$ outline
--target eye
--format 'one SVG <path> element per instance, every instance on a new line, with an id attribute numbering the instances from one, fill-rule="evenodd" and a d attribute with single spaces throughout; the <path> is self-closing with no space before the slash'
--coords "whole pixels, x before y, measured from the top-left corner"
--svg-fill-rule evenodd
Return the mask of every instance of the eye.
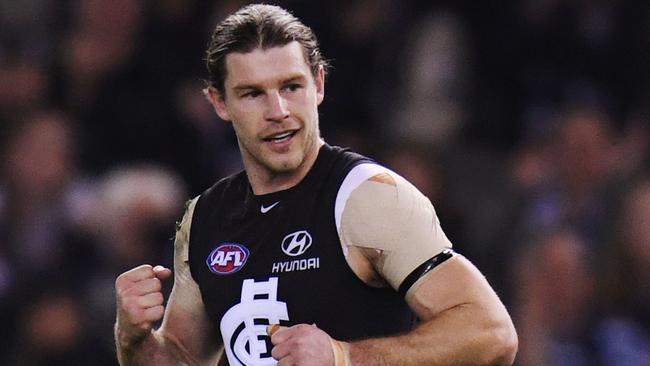
<path id="1" fill-rule="evenodd" d="M 302 87 L 302 85 L 297 83 L 289 83 L 291 84 L 287 84 L 284 88 L 289 91 L 291 92 L 295 92 L 296 91 Z"/>
<path id="2" fill-rule="evenodd" d="M 255 98 L 261 95 L 262 93 L 261 91 L 257 90 L 253 90 L 246 92 L 240 96 L 243 98 L 248 98 L 250 99 Z"/>

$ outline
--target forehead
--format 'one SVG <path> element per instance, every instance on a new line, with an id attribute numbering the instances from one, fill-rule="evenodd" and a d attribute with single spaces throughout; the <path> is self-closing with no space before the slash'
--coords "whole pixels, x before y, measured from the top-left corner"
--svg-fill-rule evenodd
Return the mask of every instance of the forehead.
<path id="1" fill-rule="evenodd" d="M 225 82 L 226 89 L 241 85 L 257 85 L 293 77 L 310 75 L 311 71 L 305 59 L 302 47 L 298 42 L 292 42 L 286 45 L 264 49 L 256 48 L 252 52 L 244 53 L 235 52 L 227 55 L 225 60 L 226 70 L 227 72 Z"/>

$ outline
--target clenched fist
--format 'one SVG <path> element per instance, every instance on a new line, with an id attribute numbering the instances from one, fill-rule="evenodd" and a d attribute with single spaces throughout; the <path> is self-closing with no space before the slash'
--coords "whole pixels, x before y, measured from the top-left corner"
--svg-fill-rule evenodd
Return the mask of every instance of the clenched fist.
<path id="1" fill-rule="evenodd" d="M 171 276 L 172 271 L 162 266 L 142 265 L 121 274 L 116 280 L 117 314 L 116 328 L 119 343 L 126 346 L 136 343 L 149 334 L 154 324 L 164 316 L 164 298 L 162 292 L 162 282 Z"/>
<path id="2" fill-rule="evenodd" d="M 315 325 L 299 324 L 288 328 L 275 325 L 268 326 L 267 332 L 271 337 L 271 341 L 274 346 L 272 350 L 272 356 L 278 361 L 278 366 L 303 366 L 347 366 L 350 364 L 347 352 L 347 344 L 333 339 L 325 332 Z"/>

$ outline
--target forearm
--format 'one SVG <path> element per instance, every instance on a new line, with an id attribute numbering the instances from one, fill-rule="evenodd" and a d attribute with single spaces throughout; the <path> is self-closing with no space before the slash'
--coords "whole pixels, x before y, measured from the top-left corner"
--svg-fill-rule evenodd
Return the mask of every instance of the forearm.
<path id="1" fill-rule="evenodd" d="M 117 325 L 115 327 L 115 337 L 118 363 L 123 366 L 130 366 L 159 365 L 163 366 L 170 365 L 182 365 L 180 364 L 194 365 L 198 363 L 192 361 L 189 356 L 178 347 L 173 341 L 163 336 L 161 332 L 152 331 L 143 338 L 136 341 L 127 340 L 125 336 L 120 331 Z"/>
<path id="2" fill-rule="evenodd" d="M 512 365 L 516 351 L 516 335 L 509 319 L 486 319 L 481 317 L 485 313 L 468 305 L 460 305 L 426 322 L 407 334 L 393 337 L 370 339 L 348 344 L 351 364 L 355 366 L 394 365 Z"/>

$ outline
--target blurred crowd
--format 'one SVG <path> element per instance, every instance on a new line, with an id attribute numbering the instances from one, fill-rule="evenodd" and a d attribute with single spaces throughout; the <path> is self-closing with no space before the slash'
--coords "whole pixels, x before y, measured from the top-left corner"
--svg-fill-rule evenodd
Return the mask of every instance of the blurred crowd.
<path id="1" fill-rule="evenodd" d="M 512 313 L 521 341 L 516 365 L 650 365 L 650 3 L 639 1 L 524 0 L 499 2 L 391 0 L 351 0 L 313 1 L 286 0 L 272 2 L 290 9 L 317 32 L 324 53 L 333 63 L 321 112 L 321 130 L 328 143 L 349 146 L 389 166 L 416 184 L 433 201 L 443 226 L 458 251 L 470 258 L 487 276 Z M 0 0 L 0 340 L 0 365 L 116 365 L 111 331 L 114 320 L 114 279 L 120 272 L 143 263 L 172 265 L 174 224 L 182 215 L 184 202 L 226 175 L 242 168 L 233 131 L 214 114 L 202 95 L 204 50 L 215 23 L 248 1 L 228 0 Z"/>

